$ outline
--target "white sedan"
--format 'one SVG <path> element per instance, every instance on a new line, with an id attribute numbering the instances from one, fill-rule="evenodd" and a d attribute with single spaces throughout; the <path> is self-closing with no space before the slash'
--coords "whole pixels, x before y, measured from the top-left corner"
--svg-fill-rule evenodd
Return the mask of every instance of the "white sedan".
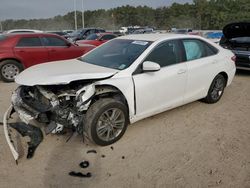
<path id="1" fill-rule="evenodd" d="M 195 36 L 172 34 L 145 34 L 124 36 L 113 40 L 99 47 L 80 58 L 37 65 L 25 70 L 16 77 L 16 83 L 20 85 L 12 96 L 12 105 L 4 116 L 4 124 L 6 139 L 16 160 L 19 156 L 14 147 L 9 129 L 15 129 L 24 136 L 31 136 L 27 158 L 32 157 L 36 148 L 43 139 L 43 132 L 50 133 L 60 133 L 65 128 L 71 129 L 86 137 L 93 142 L 102 146 L 110 145 L 120 139 L 125 132 L 128 124 L 170 109 L 201 99 L 208 103 L 215 103 L 220 100 L 226 86 L 231 84 L 236 70 L 234 62 L 235 58 L 233 53 L 203 38 Z M 19 115 L 20 122 L 9 124 L 9 118 L 14 111 Z M 31 124 L 31 120 L 35 120 L 44 125 L 43 131 L 34 124 Z"/>

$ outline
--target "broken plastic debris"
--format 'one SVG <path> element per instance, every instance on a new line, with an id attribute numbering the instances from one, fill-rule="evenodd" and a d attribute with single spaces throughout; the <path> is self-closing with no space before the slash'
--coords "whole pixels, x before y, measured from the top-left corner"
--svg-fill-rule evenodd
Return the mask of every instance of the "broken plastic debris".
<path id="1" fill-rule="evenodd" d="M 28 143 L 28 149 L 27 158 L 29 159 L 33 157 L 35 151 L 38 146 L 42 141 L 43 139 L 43 135 L 41 129 L 30 124 L 28 124 L 28 125 L 22 122 L 18 122 L 16 123 L 11 123 L 10 126 L 16 130 L 24 137 L 26 136 L 30 137 L 30 141 Z"/>

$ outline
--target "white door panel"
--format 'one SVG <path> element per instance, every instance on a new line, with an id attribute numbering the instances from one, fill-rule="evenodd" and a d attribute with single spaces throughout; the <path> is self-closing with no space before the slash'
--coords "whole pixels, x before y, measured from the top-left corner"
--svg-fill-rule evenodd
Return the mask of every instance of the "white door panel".
<path id="1" fill-rule="evenodd" d="M 143 73 L 135 75 L 133 77 L 135 85 L 136 105 L 136 116 L 142 117 L 146 117 L 180 105 L 183 103 L 184 96 L 186 88 L 187 74 L 187 67 L 186 63 L 181 63 L 175 65 L 164 67 L 160 71 L 154 72 Z"/>
<path id="2" fill-rule="evenodd" d="M 186 62 L 188 69 L 188 74 L 187 91 L 185 97 L 185 103 L 188 102 L 192 101 L 205 97 L 212 81 L 215 76 L 215 74 L 218 70 L 218 64 L 219 64 L 216 59 L 216 56 L 211 56 L 199 59 L 187 62 Z"/>
<path id="3" fill-rule="evenodd" d="M 184 48 L 185 48 L 188 72 L 187 90 L 186 91 L 184 102 L 186 103 L 203 98 L 207 95 L 208 90 L 215 75 L 219 69 L 218 68 L 219 63 L 218 60 L 218 56 L 214 54 L 218 53 L 217 49 L 216 49 L 207 43 L 201 40 L 193 39 L 185 39 L 183 40 L 182 40 Z"/>

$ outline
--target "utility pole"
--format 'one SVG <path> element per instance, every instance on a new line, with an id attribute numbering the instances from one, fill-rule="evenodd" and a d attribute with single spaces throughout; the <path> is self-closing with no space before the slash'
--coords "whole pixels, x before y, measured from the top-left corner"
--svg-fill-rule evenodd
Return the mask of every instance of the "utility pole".
<path id="1" fill-rule="evenodd" d="M 74 0 L 74 11 L 75 25 L 75 30 L 77 30 L 77 18 L 76 5 L 76 0 Z"/>
<path id="2" fill-rule="evenodd" d="M 85 27 L 84 18 L 84 4 L 83 0 L 82 1 L 82 27 L 84 28 Z"/>
<path id="3" fill-rule="evenodd" d="M 1 19 L 0 22 L 0 31 L 3 32 L 3 29 Z"/>

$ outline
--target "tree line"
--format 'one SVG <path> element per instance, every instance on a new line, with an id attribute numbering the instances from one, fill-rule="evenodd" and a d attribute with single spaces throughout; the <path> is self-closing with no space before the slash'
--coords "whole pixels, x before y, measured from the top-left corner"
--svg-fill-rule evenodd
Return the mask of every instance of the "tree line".
<path id="1" fill-rule="evenodd" d="M 139 6 L 135 7 L 127 5 L 128 6 L 123 6 L 106 10 L 102 9 L 90 11 L 85 11 L 85 19 L 84 17 L 85 27 L 100 27 L 109 30 L 114 30 L 118 29 L 122 26 L 130 26 L 134 25 L 155 27 L 159 29 L 182 28 L 187 28 L 208 30 L 211 29 L 216 30 L 222 29 L 225 24 L 237 21 L 250 21 L 250 0 L 193 0 L 193 3 L 187 3 L 183 4 L 175 3 L 168 7 L 160 7 L 155 9 L 147 6 Z M 52 18 L 45 19 L 15 20 L 10 19 L 2 21 L 2 26 L 4 30 L 20 28 L 25 28 L 45 30 L 51 30 L 74 29 L 74 12 L 70 12 L 65 15 L 59 15 Z M 78 28 L 82 28 L 82 12 L 77 11 Z"/>

